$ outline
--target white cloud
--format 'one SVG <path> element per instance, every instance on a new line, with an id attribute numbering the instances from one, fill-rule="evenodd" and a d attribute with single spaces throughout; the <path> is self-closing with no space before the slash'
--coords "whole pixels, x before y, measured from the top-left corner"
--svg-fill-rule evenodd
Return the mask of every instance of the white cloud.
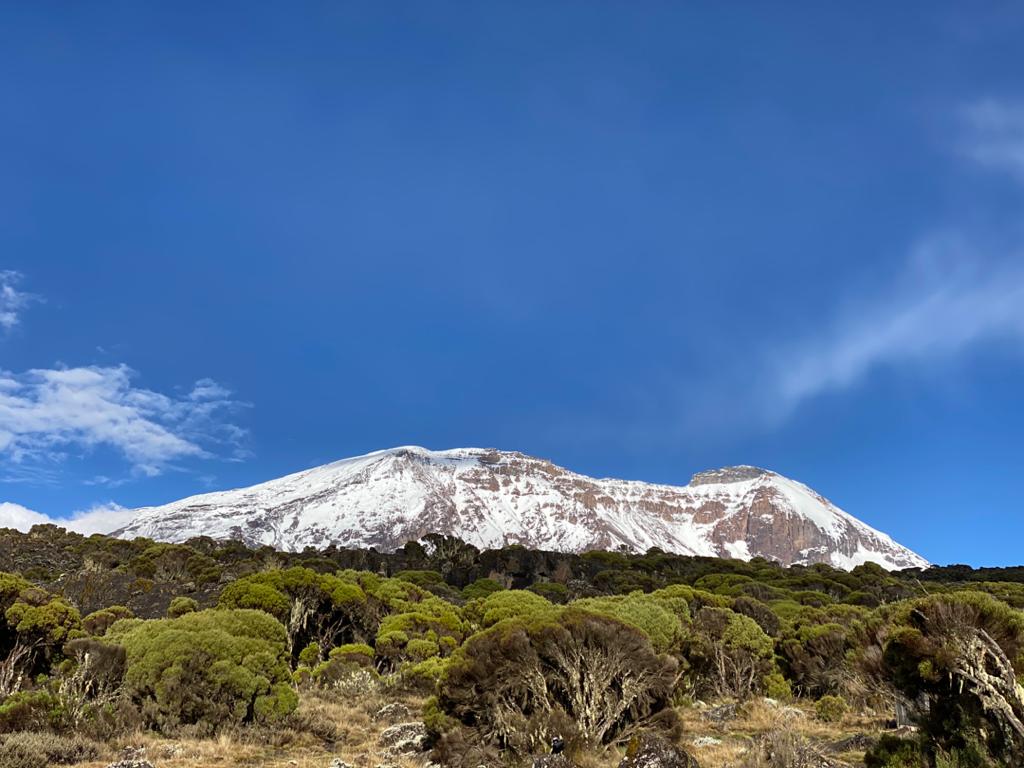
<path id="1" fill-rule="evenodd" d="M 922 245 L 915 254 L 901 284 L 885 295 L 854 305 L 825 332 L 778 355 L 774 373 L 776 404 L 783 416 L 806 399 L 826 391 L 852 386 L 878 367 L 954 357 L 976 343 L 1004 339 L 1024 340 L 1024 252 L 1011 259 L 986 259 L 973 250 L 971 244 L 952 238 L 937 238 Z"/>
<path id="2" fill-rule="evenodd" d="M 987 100 L 972 104 L 964 110 L 966 128 L 963 147 L 966 156 L 985 167 L 1009 173 L 1024 182 L 1024 105 Z"/>
<path id="3" fill-rule="evenodd" d="M 131 464 L 135 475 L 156 476 L 181 459 L 208 458 L 219 455 L 237 459 L 246 455 L 240 444 L 246 432 L 225 419 L 227 415 L 245 404 L 231 399 L 231 391 L 207 379 L 199 381 L 187 396 L 171 396 L 134 386 L 135 373 L 124 365 L 109 367 L 96 366 L 55 369 L 34 369 L 21 374 L 0 371 L 0 455 L 13 464 L 29 468 L 44 467 L 62 461 L 70 451 L 107 446 L 121 453 Z"/>
<path id="4" fill-rule="evenodd" d="M 1024 342 L 1024 244 L 1005 233 L 964 229 L 926 238 L 914 251 L 900 281 L 881 294 L 850 305 L 848 310 L 824 325 L 822 331 L 781 351 L 775 350 L 771 376 L 774 385 L 766 391 L 772 402 L 764 409 L 770 418 L 784 417 L 805 400 L 824 392 L 853 386 L 876 368 L 952 358 L 976 344 L 1003 339 Z M 962 148 L 967 157 L 985 168 L 1009 174 L 1024 183 L 1024 105 L 990 101 L 975 103 L 963 111 L 964 129 Z"/>
<path id="5" fill-rule="evenodd" d="M 20 283 L 23 275 L 14 271 L 0 271 L 0 330 L 7 332 L 11 330 L 20 323 L 22 311 L 32 303 L 41 300 L 37 295 L 17 290 L 16 286 Z"/>
<path id="6" fill-rule="evenodd" d="M 0 528 L 14 528 L 20 531 L 27 531 L 35 524 L 52 524 L 87 535 L 95 533 L 109 533 L 127 524 L 135 515 L 134 511 L 120 506 L 114 503 L 98 504 L 89 509 L 75 512 L 68 518 L 51 517 L 10 502 L 0 502 Z"/>

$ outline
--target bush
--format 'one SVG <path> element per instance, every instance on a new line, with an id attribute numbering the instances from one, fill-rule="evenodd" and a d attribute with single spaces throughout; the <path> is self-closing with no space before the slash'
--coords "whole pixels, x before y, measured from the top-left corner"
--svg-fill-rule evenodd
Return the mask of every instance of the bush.
<path id="1" fill-rule="evenodd" d="M 624 596 L 587 598 L 574 601 L 571 605 L 574 610 L 584 610 L 613 617 L 640 630 L 649 638 L 656 652 L 662 653 L 676 647 L 682 638 L 683 627 L 679 617 L 663 605 L 658 597 L 637 592 Z"/>
<path id="2" fill-rule="evenodd" d="M 495 592 L 502 591 L 504 588 L 500 583 L 493 579 L 487 578 L 481 578 L 463 588 L 462 593 L 463 598 L 467 600 L 472 600 L 486 597 Z"/>
<path id="3" fill-rule="evenodd" d="M 848 710 L 847 702 L 840 696 L 829 695 L 825 695 L 818 700 L 815 705 L 816 714 L 819 720 L 830 723 L 836 723 L 841 722 Z"/>
<path id="4" fill-rule="evenodd" d="M 52 765 L 68 765 L 97 759 L 101 753 L 97 744 L 78 736 L 67 737 L 51 733 L 22 732 L 6 735 L 0 743 L 0 765 L 4 768 L 47 768 Z"/>
<path id="5" fill-rule="evenodd" d="M 543 597 L 532 592 L 524 590 L 504 590 L 492 594 L 485 599 L 483 606 L 482 627 L 490 627 L 505 619 L 516 618 L 524 618 L 535 615 L 549 614 L 558 610 L 552 603 Z"/>
<path id="6" fill-rule="evenodd" d="M 106 638 L 124 645 L 127 656 L 126 691 L 140 707 L 149 725 L 163 731 L 173 731 L 183 725 L 195 725 L 198 732 L 211 733 L 223 727 L 245 723 L 278 720 L 296 708 L 297 698 L 291 686 L 291 677 L 286 654 L 284 628 L 268 614 L 254 610 L 205 610 L 175 618 L 132 623 L 123 621 L 110 629 Z"/>
<path id="7" fill-rule="evenodd" d="M 917 740 L 905 739 L 889 734 L 883 734 L 875 746 L 865 753 L 864 762 L 865 768 L 926 768 L 927 763 Z"/>
<path id="8" fill-rule="evenodd" d="M 184 596 L 179 596 L 172 599 L 167 610 L 167 616 L 170 618 L 176 618 L 187 613 L 192 613 L 199 610 L 199 606 L 196 600 L 192 598 Z"/>
<path id="9" fill-rule="evenodd" d="M 440 682 L 437 704 L 447 723 L 459 723 L 454 729 L 474 731 L 461 737 L 466 742 L 479 741 L 524 755 L 546 746 L 551 736 L 575 737 L 595 745 L 626 741 L 639 727 L 672 722 L 672 710 L 668 707 L 677 668 L 674 659 L 656 654 L 646 636 L 639 630 L 610 618 L 570 609 L 565 612 L 504 621 L 473 637 L 453 656 Z M 446 733 L 449 741 L 456 736 Z"/>
<path id="10" fill-rule="evenodd" d="M 775 669 L 773 658 L 773 642 L 753 619 L 724 608 L 703 607 L 697 614 L 693 624 L 694 634 L 689 643 L 686 654 L 693 668 L 695 686 L 717 695 L 743 699 L 749 697 Z"/>

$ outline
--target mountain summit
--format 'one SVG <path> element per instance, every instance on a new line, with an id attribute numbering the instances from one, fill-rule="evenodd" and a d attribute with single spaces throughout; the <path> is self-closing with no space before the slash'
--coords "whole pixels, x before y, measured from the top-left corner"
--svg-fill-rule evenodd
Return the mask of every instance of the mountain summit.
<path id="1" fill-rule="evenodd" d="M 246 488 L 194 496 L 162 506 L 139 509 L 136 518 L 116 534 L 124 537 L 141 536 L 172 542 L 203 535 L 292 550 L 333 545 L 392 550 L 432 532 L 453 535 L 484 549 L 518 543 L 531 548 L 571 552 L 624 547 L 637 552 L 654 547 L 681 554 L 743 558 L 761 556 L 787 564 L 822 562 L 848 569 L 871 560 L 889 569 L 928 565 L 926 560 L 843 511 L 805 485 L 759 467 L 737 466 L 697 473 L 685 487 L 612 479 L 594 479 L 522 453 L 473 448 L 435 451 L 409 445 L 336 462 Z"/>

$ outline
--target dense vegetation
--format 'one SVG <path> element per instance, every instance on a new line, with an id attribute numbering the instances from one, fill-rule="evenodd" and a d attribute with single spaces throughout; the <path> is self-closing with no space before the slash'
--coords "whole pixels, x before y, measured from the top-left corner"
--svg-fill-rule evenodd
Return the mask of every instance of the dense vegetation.
<path id="1" fill-rule="evenodd" d="M 437 759 L 456 766 L 534 754 L 558 734 L 576 750 L 622 744 L 640 731 L 676 732 L 678 708 L 697 701 L 746 700 L 757 696 L 812 702 L 821 722 L 840 720 L 848 710 L 906 712 L 920 729 L 886 736 L 867 752 L 866 765 L 891 768 L 1024 765 L 1024 699 L 1016 678 L 1024 667 L 1024 568 L 972 570 L 963 565 L 889 573 L 870 563 L 845 573 L 822 565 L 784 568 L 759 558 L 748 562 L 676 556 L 653 550 L 641 555 L 598 551 L 576 556 L 514 548 L 483 552 L 450 537 L 430 536 L 395 553 L 334 549 L 288 553 L 199 538 L 181 546 L 74 534 L 40 525 L 27 534 L 0 530 L 0 535 L 0 702 L 0 732 L 74 732 L 100 739 L 127 727 L 210 736 L 226 729 L 270 727 L 291 717 L 300 691 L 314 689 L 358 696 L 360 687 L 380 683 L 429 696 L 423 715 Z"/>

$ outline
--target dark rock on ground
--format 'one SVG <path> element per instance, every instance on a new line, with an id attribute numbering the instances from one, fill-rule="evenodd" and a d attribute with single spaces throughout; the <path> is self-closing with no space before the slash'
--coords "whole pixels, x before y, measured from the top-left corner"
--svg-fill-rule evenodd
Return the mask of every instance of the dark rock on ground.
<path id="1" fill-rule="evenodd" d="M 631 740 L 621 761 L 618 768 L 699 768 L 699 763 L 695 758 L 683 749 L 661 736 L 653 733 L 642 733 Z"/>

